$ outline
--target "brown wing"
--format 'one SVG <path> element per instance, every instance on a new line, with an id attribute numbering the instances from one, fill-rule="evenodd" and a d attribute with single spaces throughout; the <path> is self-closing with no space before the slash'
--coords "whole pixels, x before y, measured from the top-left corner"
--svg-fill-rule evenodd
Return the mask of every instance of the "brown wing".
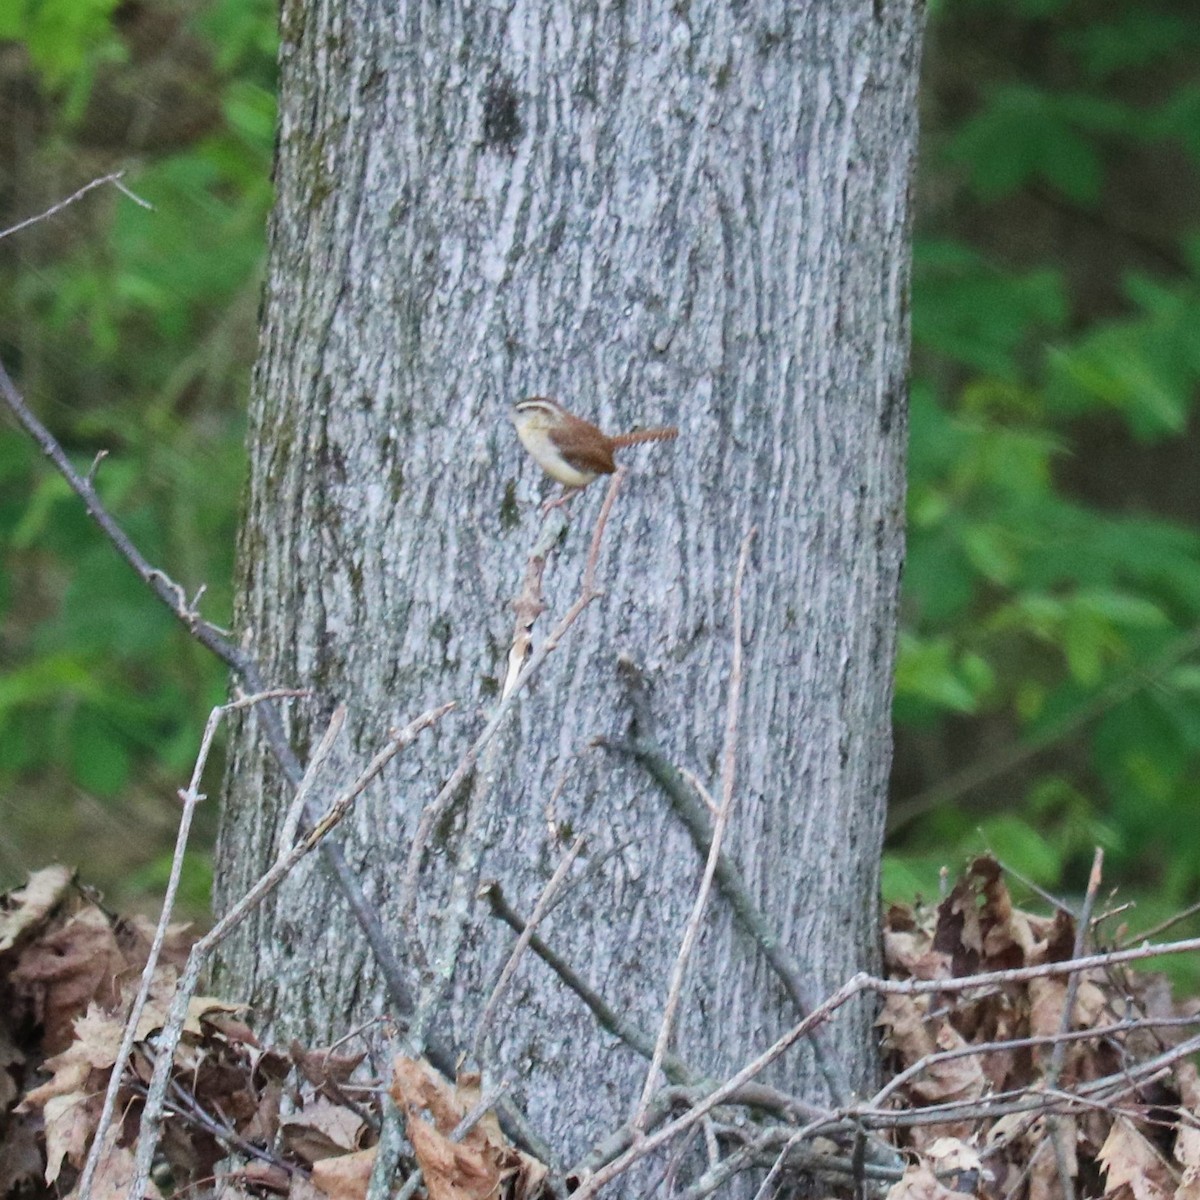
<path id="1" fill-rule="evenodd" d="M 560 427 L 554 429 L 551 434 L 556 446 L 566 461 L 579 471 L 597 474 L 612 474 L 615 469 L 610 440 L 595 426 L 583 419 L 571 416 L 569 420 L 563 422 Z"/>

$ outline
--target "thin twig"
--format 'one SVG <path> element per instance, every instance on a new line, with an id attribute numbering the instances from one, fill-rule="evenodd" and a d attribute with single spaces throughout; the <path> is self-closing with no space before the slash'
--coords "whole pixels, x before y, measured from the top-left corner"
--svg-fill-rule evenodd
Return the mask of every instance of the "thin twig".
<path id="1" fill-rule="evenodd" d="M 142 1200 L 157 1145 L 163 1104 L 176 1048 L 179 1043 L 191 998 L 198 984 L 200 973 L 211 951 L 283 881 L 287 876 L 341 821 L 355 800 L 393 758 L 422 732 L 453 708 L 452 703 L 427 711 L 392 736 L 387 746 L 377 753 L 355 780 L 334 801 L 323 816 L 297 845 L 277 861 L 192 949 L 183 973 L 180 978 L 167 1021 L 157 1042 L 157 1059 L 139 1129 L 136 1169 L 128 1200 Z"/>
<path id="2" fill-rule="evenodd" d="M 294 844 L 315 779 L 328 757 L 336 740 L 344 726 L 348 710 L 346 704 L 338 704 L 331 716 L 325 731 L 310 759 L 282 825 L 277 842 L 277 857 L 284 855 Z"/>
<path id="3" fill-rule="evenodd" d="M 722 773 L 722 799 L 711 833 L 709 850 L 701 882 L 685 930 L 673 969 L 660 1029 L 634 1118 L 634 1125 L 639 1128 L 657 1082 L 659 1070 L 669 1042 L 681 996 L 687 968 L 707 903 L 733 804 L 743 664 L 742 627 L 742 587 L 755 530 L 751 528 L 743 538 L 733 584 L 732 609 L 732 656 L 724 738 Z"/>
<path id="4" fill-rule="evenodd" d="M 303 1169 L 267 1149 L 244 1139 L 229 1124 L 222 1124 L 209 1115 L 190 1094 L 181 1088 L 173 1088 L 176 1098 L 164 1099 L 164 1111 L 179 1117 L 185 1122 L 210 1134 L 230 1152 L 236 1150 L 250 1159 L 256 1159 L 281 1169 L 288 1175 L 308 1175 Z M 127 1080 L 127 1085 L 131 1091 L 144 1097 L 148 1088 L 134 1075 Z M 139 1047 L 153 1069 L 154 1057 L 145 1051 L 145 1047 Z"/>
<path id="5" fill-rule="evenodd" d="M 816 1002 L 810 994 L 799 965 L 755 905 L 737 867 L 723 851 L 718 856 L 714 879 L 743 927 L 754 940 L 782 984 L 799 1016 L 804 1017 L 814 1009 Z M 637 729 L 630 741 L 602 740 L 597 743 L 614 752 L 626 754 L 636 759 L 657 783 L 686 829 L 698 853 L 707 857 L 710 847 L 710 827 L 705 807 L 698 803 L 679 772 L 650 739 L 645 716 L 639 718 Z M 828 1046 L 822 1030 L 813 1027 L 810 1038 L 815 1061 L 833 1100 L 842 1107 L 850 1105 L 852 1092 L 848 1080 Z M 622 664 L 631 689 L 638 687 L 632 676 L 635 670 L 627 662 Z"/>
<path id="6" fill-rule="evenodd" d="M 393 1184 L 405 1143 L 404 1124 L 402 1114 L 386 1088 L 379 1098 L 381 1119 L 379 1140 L 364 1200 L 390 1200 Z"/>
<path id="7" fill-rule="evenodd" d="M 1189 1016 L 1166 1018 L 1140 1018 L 1126 1020 L 1092 1028 L 966 1045 L 925 1055 L 888 1081 L 866 1104 L 867 1109 L 880 1109 L 887 1099 L 912 1079 L 934 1066 L 955 1059 L 1002 1053 L 1020 1049 L 1052 1046 L 1060 1042 L 1080 1041 L 1107 1038 L 1144 1029 L 1183 1027 L 1200 1024 L 1200 1014 Z"/>
<path id="8" fill-rule="evenodd" d="M 584 834 L 579 834 L 544 888 L 524 929 L 520 933 L 480 1017 L 475 1035 L 473 1052 L 476 1059 L 482 1062 L 485 1048 L 485 1041 L 497 1009 L 505 994 L 522 956 L 527 948 L 537 926 L 547 911 L 574 861 L 585 845 L 586 839 Z"/>
<path id="9" fill-rule="evenodd" d="M 603 1029 L 616 1037 L 636 1053 L 649 1060 L 653 1053 L 653 1043 L 649 1035 L 634 1026 L 618 1013 L 568 964 L 537 933 L 531 933 L 528 944 L 570 990 L 580 997 Z M 481 889 L 480 896 L 488 902 L 493 913 L 522 936 L 527 928 L 526 922 L 509 904 L 498 883 L 490 883 Z M 664 1061 L 664 1069 L 674 1084 L 690 1084 L 696 1081 L 694 1073 L 674 1055 L 668 1054 Z"/>
<path id="10" fill-rule="evenodd" d="M 119 183 L 125 173 L 123 169 L 92 180 L 68 197 L 57 202 L 41 213 L 23 220 L 14 225 L 0 231 L 0 240 L 6 238 L 40 222 L 47 220 L 76 202 L 95 189 L 110 183 L 116 185 L 121 192 L 144 208 L 149 209 L 153 206 Z"/>
<path id="11" fill-rule="evenodd" d="M 762 1072 L 813 1028 L 871 985 L 873 978 L 861 973 L 845 983 L 807 1016 L 758 1056 L 678 1118 L 644 1138 L 586 1180 L 574 1195 L 574 1200 L 587 1200 L 638 1161 L 693 1125 Z"/>
<path id="12" fill-rule="evenodd" d="M 533 628 L 545 607 L 542 595 L 542 582 L 549 555 L 560 539 L 567 525 L 566 518 L 557 508 L 543 522 L 537 540 L 528 557 L 525 576 L 520 590 L 512 605 L 515 614 L 514 629 L 501 696 L 506 696 L 512 691 L 531 650 Z"/>
<path id="13" fill-rule="evenodd" d="M 115 1111 L 117 1097 L 125 1077 L 125 1067 L 137 1037 L 138 1026 L 152 987 L 156 971 L 173 912 L 195 809 L 204 796 L 198 789 L 219 723 L 227 713 L 249 707 L 270 699 L 297 695 L 295 691 L 279 690 L 247 697 L 213 708 L 206 723 L 188 787 L 179 794 L 183 804 L 170 871 L 163 902 L 137 992 L 130 1010 L 110 1076 L 100 1116 L 77 1188 L 79 1200 L 90 1200 L 92 1187 Z"/>
<path id="14" fill-rule="evenodd" d="M 459 1122 L 449 1136 L 451 1141 L 459 1143 L 499 1101 L 511 1087 L 511 1080 L 505 1079 L 482 1096 Z"/>
<path id="15" fill-rule="evenodd" d="M 676 1119 L 638 1141 L 582 1182 L 574 1200 L 586 1200 L 645 1156 L 689 1128 L 757 1076 L 811 1030 L 862 993 L 913 995 L 933 993 L 966 993 L 1004 983 L 1019 983 L 1038 978 L 1066 975 L 1122 963 L 1200 950 L 1200 939 L 1188 939 L 1173 943 L 1122 950 L 1068 960 L 950 979 L 885 980 L 861 973 L 852 977 L 770 1047 Z M 857 1107 L 844 1111 L 840 1119 L 851 1118 L 869 1129 L 935 1123 L 953 1119 L 971 1119 L 1033 1109 L 1060 1111 L 1062 1107 L 1022 1092 L 999 1104 L 991 1100 L 951 1102 L 912 1112 L 898 1112 Z M 1146 1079 L 1200 1048 L 1200 1035 L 1138 1066 L 1092 1082 L 1076 1089 L 1080 1100 L 1145 1085 Z"/>
<path id="16" fill-rule="evenodd" d="M 439 793 L 424 809 L 410 847 L 400 893 L 401 925 L 411 932 L 414 928 L 417 891 L 421 865 L 430 833 L 454 799 L 482 750 L 499 731 L 516 698 L 557 646 L 559 642 L 586 607 L 601 594 L 595 587 L 595 576 L 601 543 L 608 519 L 625 474 L 624 469 L 618 469 L 612 478 L 595 526 L 578 597 L 539 648 L 534 652 L 513 682 L 509 692 L 498 701 L 495 710 L 477 739 L 465 753 Z"/>
<path id="17" fill-rule="evenodd" d="M 1102 847 L 1097 847 L 1082 908 L 1077 920 L 1072 957 L 1077 959 L 1083 956 L 1090 927 L 1091 918 L 1101 881 L 1104 854 Z M 1074 1200 L 1075 1194 L 1074 1180 L 1071 1170 L 1072 1148 L 1067 1143 L 1068 1134 L 1065 1125 L 1058 1116 L 1051 1116 L 1048 1125 L 1053 1144 L 1063 1200 Z M 1060 1037 L 1053 1047 L 1050 1064 L 1045 1074 L 1046 1091 L 1052 1091 L 1057 1088 L 1066 1059 L 1067 1041 Z M 1059 1034 L 1064 1035 L 1070 1030 L 1082 974 L 1076 973 L 1069 976 L 1066 988 L 1064 1007 L 1060 1020 Z"/>
<path id="18" fill-rule="evenodd" d="M 1200 900 L 1183 910 L 1151 927 L 1138 933 L 1133 940 L 1139 942 L 1148 941 L 1200 912 Z M 1109 918 L 1121 910 L 1120 909 L 1104 914 L 1098 920 Z M 1122 906 L 1122 908 L 1132 907 L 1132 903 Z"/>

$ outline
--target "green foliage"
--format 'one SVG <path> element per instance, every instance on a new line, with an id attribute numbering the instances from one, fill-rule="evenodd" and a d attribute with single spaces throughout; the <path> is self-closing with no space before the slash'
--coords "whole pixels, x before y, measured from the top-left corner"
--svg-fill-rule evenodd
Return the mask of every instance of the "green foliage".
<path id="1" fill-rule="evenodd" d="M 1110 879 L 1127 879 L 1147 912 L 1170 912 L 1200 894 L 1200 846 L 1176 833 L 1200 799 L 1200 530 L 1123 504 L 1118 479 L 1105 503 L 1087 502 L 1069 486 L 1077 440 L 1090 428 L 1128 439 L 1132 453 L 1194 432 L 1200 383 L 1200 258 L 1195 225 L 1155 234 L 1154 254 L 1113 255 L 1110 299 L 1101 303 L 1068 283 L 1067 262 L 1004 262 L 1000 227 L 1034 195 L 1093 224 L 1110 218 L 1111 163 L 1125 161 L 1200 162 L 1200 104 L 1188 75 L 1166 86 L 1200 39 L 1200 14 L 1081 4 L 964 3 L 940 5 L 941 20 L 1026 20 L 1015 40 L 1040 38 L 1055 69 L 1047 78 L 979 82 L 974 110 L 937 140 L 926 174 L 966 189 L 970 208 L 956 234 L 940 226 L 919 237 L 915 253 L 913 319 L 917 366 L 912 393 L 908 555 L 895 710 L 901 734 L 950 741 L 974 725 L 1002 734 L 1002 750 L 967 764 L 978 772 L 971 788 L 931 809 L 922 796 L 898 797 L 896 812 L 904 831 L 884 868 L 886 893 L 936 895 L 940 866 L 985 846 L 1038 885 L 1061 888 L 1081 884 L 1096 844 L 1106 847 Z M 1038 756 L 1011 762 L 1011 747 L 1025 742 L 1043 748 Z M 1138 85 L 1155 72 L 1154 100 Z"/>
<path id="2" fill-rule="evenodd" d="M 77 115 L 94 80 L 95 72 L 101 65 L 121 62 L 125 59 L 124 47 L 112 30 L 111 17 L 120 0 L 15 0 L 0 16 L 0 37 L 23 44 L 33 65 L 49 88 L 64 91 L 69 96 L 64 112 Z"/>
<path id="3" fill-rule="evenodd" d="M 242 478 L 245 392 L 253 353 L 274 133 L 274 8 L 261 0 L 208 4 L 190 23 L 173 7 L 117 10 L 111 0 L 29 0 L 3 16 L 3 33 L 26 48 L 31 122 L 46 133 L 17 171 L 29 180 L 8 220 L 37 212 L 73 189 L 62 182 L 84 169 L 82 182 L 111 168 L 90 151 L 99 94 L 144 94 L 170 52 L 180 53 L 176 74 L 197 73 L 208 109 L 155 152 L 141 154 L 123 181 L 151 210 L 108 188 L 97 190 L 60 217 L 2 243 L 13 257 L 0 260 L 0 345 L 9 368 L 18 368 L 27 397 L 83 469 L 101 448 L 110 454 L 96 475 L 103 498 L 147 557 L 193 593 L 206 584 L 202 610 L 209 619 L 228 624 L 236 514 Z M 0 539 L 9 567 L 0 586 L 0 611 L 6 630 L 0 686 L 0 791 L 13 804 L 63 811 L 81 792 L 113 805 L 113 824 L 141 788 L 169 797 L 188 772 L 208 709 L 225 698 L 225 671 L 182 633 L 97 532 L 58 476 L 47 470 L 24 435 L 7 425 L 0 428 Z M 163 25 L 129 29 L 131 18 L 169 22 L 170 37 L 158 44 Z M 129 865 L 142 864 L 154 846 L 134 845 Z M 55 846 L 41 854 L 73 857 L 71 846 Z"/>

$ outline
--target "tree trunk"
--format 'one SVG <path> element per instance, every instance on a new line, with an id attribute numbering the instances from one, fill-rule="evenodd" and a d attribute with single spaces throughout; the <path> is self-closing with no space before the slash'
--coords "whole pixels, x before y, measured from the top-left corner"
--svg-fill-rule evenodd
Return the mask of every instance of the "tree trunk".
<path id="1" fill-rule="evenodd" d="M 552 490 L 518 444 L 505 409 L 525 394 L 548 394 L 610 430 L 677 422 L 679 441 L 621 451 L 631 470 L 610 520 L 598 578 L 604 589 L 521 698 L 501 741 L 437 828 L 423 863 L 417 922 L 430 966 L 412 979 L 435 1008 L 431 1029 L 464 1050 L 514 935 L 472 899 L 479 879 L 496 879 L 526 916 L 575 835 L 588 838 L 568 895 L 539 930 L 610 1003 L 653 1037 L 703 862 L 658 785 L 639 763 L 592 742 L 627 737 L 631 705 L 616 662 L 626 654 L 643 673 L 661 753 L 718 790 L 730 672 L 732 582 L 740 543 L 751 525 L 758 529 L 744 591 L 744 676 L 734 805 L 726 849 L 816 997 L 878 960 L 877 876 L 890 748 L 890 684 L 902 542 L 909 210 L 920 21 L 916 0 L 594 5 L 542 0 L 497 5 L 343 0 L 284 6 L 278 189 L 250 433 L 250 487 L 241 538 L 238 624 L 272 682 L 316 689 L 287 716 L 294 744 L 312 748 L 336 699 L 349 704 L 347 731 L 320 778 L 327 788 L 366 761 L 393 726 L 448 698 L 461 706 L 362 798 L 341 835 L 347 857 L 385 922 L 396 920 L 405 860 L 419 817 L 494 704 L 513 628 L 511 605 L 539 528 L 538 499 Z M 513 1096 L 567 1160 L 628 1115 L 646 1070 L 531 953 L 505 1003 L 488 1062 L 514 1078 Z M 312 864 L 227 949 L 220 970 L 284 1032 L 330 1038 L 385 1004 L 367 945 L 322 867 Z M 674 1047 L 700 1070 L 721 1076 L 796 1021 L 795 1009 L 721 892 L 713 895 L 687 978 Z M 219 855 L 218 904 L 226 908 L 265 867 L 289 800 L 250 719 L 234 735 Z M 575 596 L 604 483 L 573 500 L 571 527 L 549 561 L 538 640 Z M 829 1039 L 853 1087 L 865 1087 L 876 1069 L 871 1010 L 864 1004 L 832 1026 Z M 783 1061 L 774 1078 L 823 1100 L 806 1050 Z"/>

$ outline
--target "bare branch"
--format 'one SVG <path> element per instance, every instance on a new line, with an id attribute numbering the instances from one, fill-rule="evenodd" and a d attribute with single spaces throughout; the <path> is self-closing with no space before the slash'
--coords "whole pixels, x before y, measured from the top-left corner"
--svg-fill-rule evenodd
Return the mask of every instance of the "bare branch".
<path id="1" fill-rule="evenodd" d="M 1104 854 L 1102 847 L 1097 846 L 1082 909 L 1077 920 L 1072 957 L 1078 959 L 1084 955 L 1091 918 L 1101 881 Z M 1059 1117 L 1051 1116 L 1049 1124 L 1063 1200 L 1074 1200 L 1075 1190 L 1070 1165 L 1072 1147 L 1068 1143 L 1069 1132 Z M 1063 1011 L 1060 1019 L 1059 1034 L 1064 1036 L 1070 1029 L 1082 974 L 1074 973 L 1068 979 Z M 1050 1064 L 1045 1076 L 1047 1091 L 1056 1090 L 1064 1066 L 1068 1042 L 1062 1036 L 1053 1047 Z"/>
<path id="2" fill-rule="evenodd" d="M 241 698 L 211 711 L 203 733 L 188 788 L 180 794 L 183 805 L 164 901 L 141 977 L 139 988 L 127 1019 L 110 1077 L 98 1123 L 77 1189 L 80 1200 L 90 1200 L 92 1186 L 115 1110 L 116 1100 L 125 1075 L 125 1067 L 136 1039 L 138 1025 L 149 995 L 174 908 L 195 808 L 204 797 L 198 790 L 219 722 L 227 713 L 286 695 L 295 695 L 295 692 L 277 691 Z"/>
<path id="3" fill-rule="evenodd" d="M 636 667 L 627 659 L 620 663 L 638 715 L 632 739 L 626 742 L 604 739 L 597 743 L 605 748 L 635 758 L 658 784 L 687 831 L 698 853 L 707 857 L 710 847 L 710 827 L 705 807 L 696 801 L 680 773 L 650 738 L 647 707 L 636 696 L 641 686 Z M 738 869 L 723 851 L 717 858 L 714 878 L 742 926 L 753 938 L 786 990 L 796 1011 L 802 1018 L 816 1007 L 799 967 L 754 903 Z M 813 1027 L 810 1037 L 815 1061 L 835 1102 L 844 1107 L 849 1104 L 851 1096 L 849 1083 L 826 1045 L 821 1030 Z"/>
<path id="4" fill-rule="evenodd" d="M 57 202 L 41 213 L 23 220 L 12 226 L 0 231 L 0 240 L 17 233 L 36 224 L 51 218 L 76 202 L 92 191 L 106 184 L 114 184 L 120 191 L 142 207 L 149 209 L 153 206 L 120 183 L 125 173 L 123 169 L 92 180 L 64 199 Z"/>
<path id="5" fill-rule="evenodd" d="M 422 714 L 407 726 L 393 734 L 389 742 L 368 764 L 359 775 L 334 801 L 301 841 L 275 863 L 191 950 L 185 969 L 179 981 L 167 1021 L 158 1039 L 156 1061 L 139 1130 L 136 1172 L 128 1194 L 130 1200 L 142 1200 L 158 1140 L 164 1100 L 176 1049 L 181 1036 L 190 1001 L 198 984 L 201 970 L 209 955 L 287 876 L 340 822 L 359 795 L 379 774 L 391 759 L 455 706 L 446 704 Z"/>
<path id="6" fill-rule="evenodd" d="M 515 699 L 536 673 L 587 606 L 601 594 L 595 587 L 595 574 L 602 540 L 608 519 L 625 474 L 623 467 L 613 475 L 595 526 L 578 598 L 517 675 L 508 692 L 502 696 L 484 729 L 463 756 L 438 794 L 424 809 L 410 847 L 400 894 L 400 910 L 404 927 L 413 932 L 420 868 L 431 831 L 454 799 L 482 750 L 494 738 L 507 716 Z"/>
<path id="7" fill-rule="evenodd" d="M 191 635 L 233 671 L 249 693 L 260 694 L 270 691 L 254 658 L 188 606 L 184 590 L 146 560 L 123 531 L 101 501 L 91 479 L 78 474 L 60 444 L 31 411 L 0 362 L 0 398 L 82 501 L 87 512 L 118 552 Z M 376 910 L 367 900 L 358 879 L 339 846 L 332 841 L 320 841 L 320 851 L 367 942 L 380 969 L 395 1016 L 409 1016 L 413 1011 L 413 999 L 398 959 L 403 947 L 400 930 L 385 933 Z M 256 709 L 269 749 L 291 787 L 299 788 L 304 770 L 288 741 L 276 705 L 266 701 Z M 454 1055 L 434 1040 L 427 1047 L 430 1060 L 451 1079 L 454 1074 Z M 319 819 L 320 809 L 311 800 L 305 811 L 305 824 L 310 827 Z"/>
<path id="8" fill-rule="evenodd" d="M 335 708 L 324 733 L 306 768 L 284 820 L 277 841 L 277 857 L 282 857 L 289 851 L 294 843 L 316 777 L 329 755 L 336 740 L 345 724 L 347 709 L 343 703 Z"/>
<path id="9" fill-rule="evenodd" d="M 733 585 L 732 614 L 732 658 L 723 752 L 722 781 L 722 800 L 712 830 L 709 850 L 701 883 L 690 914 L 673 970 L 660 1030 L 634 1119 L 635 1127 L 641 1127 L 642 1119 L 648 1106 L 669 1041 L 680 999 L 687 966 L 707 903 L 733 804 L 743 660 L 742 633 L 742 586 L 755 530 L 751 528 L 743 538 Z"/>
<path id="10" fill-rule="evenodd" d="M 585 835 L 579 834 L 544 888 L 524 929 L 520 933 L 510 955 L 484 1008 L 477 1027 L 474 1043 L 474 1056 L 481 1061 L 484 1053 L 485 1040 L 497 1008 L 505 994 L 521 958 L 527 948 L 537 926 L 549 908 L 567 873 L 585 844 Z"/>

